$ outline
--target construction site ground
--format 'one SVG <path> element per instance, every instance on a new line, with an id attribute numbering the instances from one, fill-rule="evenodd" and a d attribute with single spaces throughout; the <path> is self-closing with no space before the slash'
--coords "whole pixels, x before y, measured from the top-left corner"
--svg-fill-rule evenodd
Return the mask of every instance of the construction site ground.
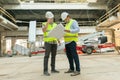
<path id="1" fill-rule="evenodd" d="M 53 73 L 50 72 L 50 61 L 52 60 L 49 60 L 49 71 L 51 74 L 51 76 L 44 76 L 43 73 L 43 62 L 44 54 L 40 54 L 30 57 L 26 56 L 22 56 L 4 57 L 0 57 L 0 80 L 120 80 L 120 55 L 119 55 L 115 52 L 112 52 L 108 53 L 95 53 L 91 55 L 82 54 L 80 55 L 79 56 L 81 67 L 81 74 L 77 76 L 71 77 L 70 74 L 65 74 L 64 72 L 68 70 L 68 61 L 66 56 L 65 53 L 57 54 L 56 61 L 56 69 L 60 71 L 61 72 L 57 74 Z"/>

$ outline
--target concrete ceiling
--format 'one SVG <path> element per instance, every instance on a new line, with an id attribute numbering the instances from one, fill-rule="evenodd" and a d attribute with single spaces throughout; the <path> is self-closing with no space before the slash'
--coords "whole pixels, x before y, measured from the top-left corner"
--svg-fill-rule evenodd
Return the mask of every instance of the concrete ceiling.
<path id="1" fill-rule="evenodd" d="M 95 20 L 104 14 L 105 14 L 106 11 L 104 10 L 52 10 L 52 12 L 53 12 L 55 16 L 55 20 L 59 21 L 60 20 L 60 16 L 63 11 L 65 11 L 71 14 L 70 15 L 70 16 L 79 20 Z M 33 20 L 31 19 L 35 20 L 35 19 L 40 21 L 44 21 L 45 17 L 44 18 L 46 11 L 50 11 L 48 10 L 24 10 L 26 11 L 22 10 L 8 10 L 8 12 L 12 14 L 17 20 L 31 20 L 29 19 Z"/>
<path id="2" fill-rule="evenodd" d="M 55 21 L 58 21 L 56 22 L 60 21 L 60 16 L 63 11 L 69 12 L 72 18 L 74 18 L 78 20 L 79 22 L 83 21 L 87 22 L 86 21 L 90 22 L 88 21 L 95 21 L 104 14 L 105 14 L 106 10 L 106 8 L 107 7 L 101 8 L 101 6 L 98 7 L 97 8 L 98 4 L 94 4 L 93 3 L 92 7 L 90 3 L 88 6 L 88 8 L 82 9 L 82 7 L 79 8 L 81 9 L 45 9 L 47 10 L 43 9 L 35 9 L 37 8 L 31 9 L 19 9 L 21 8 L 17 9 L 7 9 L 8 12 L 12 15 L 18 20 L 26 21 L 35 20 L 42 22 L 45 21 L 45 16 L 44 18 L 46 11 L 52 11 L 55 15 Z M 92 24 L 94 22 L 87 24 L 89 23 L 84 24 L 86 23 L 83 24 L 88 26 Z M 21 25 L 25 25 L 27 24 L 23 24 Z M 93 4 L 94 6 L 94 7 L 93 9 Z M 81 25 L 83 25 L 82 23 Z M 102 6 L 103 7 L 103 4 Z"/>
<path id="3" fill-rule="evenodd" d="M 15 8 L 14 4 L 15 5 L 20 5 L 20 0 L 5 0 L 0 0 L 0 3 L 5 5 L 2 6 L 4 7 L 6 5 L 13 5 L 13 8 L 13 9 L 6 9 L 10 14 L 14 16 L 17 20 L 21 20 L 26 21 L 34 20 L 41 21 L 39 22 L 45 21 L 45 17 L 44 16 L 45 12 L 49 10 L 50 11 L 52 11 L 55 15 L 55 19 L 57 22 L 60 21 L 60 13 L 64 11 L 66 11 L 70 13 L 72 15 L 70 16 L 76 19 L 80 22 L 85 21 L 95 21 L 100 17 L 105 14 L 106 10 L 107 10 L 106 8 L 102 9 L 94 9 L 90 10 L 89 8 L 87 9 L 78 9 L 70 10 L 72 9 L 64 10 L 60 9 L 62 10 L 54 9 L 56 10 L 51 9 L 53 10 L 50 9 L 46 10 L 48 9 L 44 10 L 40 9 L 41 10 L 37 9 L 38 10 L 32 9 L 14 9 L 14 6 Z M 109 7 L 110 8 L 111 8 L 118 4 L 119 2 L 119 0 L 97 0 L 97 2 L 95 3 L 89 3 L 89 7 L 91 4 L 92 6 L 95 5 L 95 6 L 99 4 L 101 4 L 101 8 L 103 4 L 104 5 L 105 5 Z M 66 1 L 64 0 L 34 0 L 35 2 L 36 3 L 44 1 L 44 2 L 55 1 Z M 75 0 L 80 2 L 84 2 L 87 0 Z M 24 25 L 22 26 L 27 25 L 29 24 L 19 24 L 19 23 L 17 24 L 21 26 Z M 89 24 L 86 23 L 87 27 Z M 21 1 L 25 1 L 23 0 L 21 0 Z M 27 1 L 28 1 L 30 0 L 25 0 Z M 66 0 L 68 1 L 70 0 Z M 112 5 L 113 4 L 115 5 Z"/>
<path id="4" fill-rule="evenodd" d="M 72 3 L 82 3 L 90 1 L 88 0 L 0 0 L 0 3 L 5 4 L 21 4 L 19 3 L 26 1 L 24 2 L 34 1 L 36 3 L 40 3 L 44 2 L 45 3 L 46 2 L 47 3 L 51 2 L 50 3 L 60 2 L 59 3 L 63 2 L 63 3 L 67 2 Z M 120 0 L 96 0 L 97 2 L 95 3 L 102 3 L 106 4 L 119 3 L 120 1 Z"/>

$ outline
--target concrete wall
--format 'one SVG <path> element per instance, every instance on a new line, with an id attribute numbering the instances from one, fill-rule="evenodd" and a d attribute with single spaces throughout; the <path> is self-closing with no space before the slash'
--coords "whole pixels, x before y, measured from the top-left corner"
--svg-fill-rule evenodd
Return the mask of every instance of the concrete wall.
<path id="1" fill-rule="evenodd" d="M 115 37 L 116 45 L 119 46 L 120 46 L 120 23 L 117 24 L 113 26 L 109 28 L 111 28 L 115 29 Z"/>

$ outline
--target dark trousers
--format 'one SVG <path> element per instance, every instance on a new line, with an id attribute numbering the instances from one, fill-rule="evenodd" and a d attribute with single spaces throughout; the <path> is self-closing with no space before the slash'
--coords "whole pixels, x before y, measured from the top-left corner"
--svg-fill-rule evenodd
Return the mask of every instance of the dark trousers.
<path id="1" fill-rule="evenodd" d="M 80 71 L 80 64 L 78 55 L 76 49 L 76 42 L 72 41 L 71 43 L 65 45 L 66 50 L 66 54 L 69 62 L 69 66 L 71 70 L 74 70 L 74 63 L 75 61 L 76 71 Z"/>
<path id="2" fill-rule="evenodd" d="M 48 62 L 50 54 L 51 52 L 51 70 L 55 70 L 55 61 L 57 48 L 57 44 L 52 44 L 45 42 L 45 50 L 44 63 L 44 72 L 48 72 Z"/>

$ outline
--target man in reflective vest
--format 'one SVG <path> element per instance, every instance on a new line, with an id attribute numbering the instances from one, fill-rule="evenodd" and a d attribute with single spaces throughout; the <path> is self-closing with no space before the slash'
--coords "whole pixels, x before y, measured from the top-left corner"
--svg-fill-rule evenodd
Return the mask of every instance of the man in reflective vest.
<path id="1" fill-rule="evenodd" d="M 80 64 L 78 55 L 76 49 L 76 43 L 78 40 L 78 36 L 79 28 L 78 24 L 76 20 L 72 19 L 71 18 L 69 14 L 70 13 L 65 12 L 64 11 L 61 15 L 62 20 L 66 23 L 65 28 L 65 32 L 64 39 L 65 43 L 66 53 L 69 63 L 69 70 L 64 73 L 72 73 L 71 76 L 75 76 L 80 74 Z M 74 68 L 74 64 L 75 62 L 76 69 Z"/>
<path id="2" fill-rule="evenodd" d="M 50 54 L 51 52 L 51 72 L 54 73 L 58 73 L 60 72 L 56 70 L 55 67 L 55 62 L 57 47 L 57 39 L 53 37 L 49 37 L 48 35 L 49 31 L 50 31 L 55 28 L 57 24 L 53 22 L 53 20 L 54 16 L 52 12 L 48 11 L 48 13 L 47 11 L 45 17 L 47 18 L 47 22 L 44 22 L 42 25 L 42 30 L 44 34 L 45 49 L 44 64 L 44 75 L 49 76 L 50 76 L 50 73 L 48 71 L 48 62 Z"/>

